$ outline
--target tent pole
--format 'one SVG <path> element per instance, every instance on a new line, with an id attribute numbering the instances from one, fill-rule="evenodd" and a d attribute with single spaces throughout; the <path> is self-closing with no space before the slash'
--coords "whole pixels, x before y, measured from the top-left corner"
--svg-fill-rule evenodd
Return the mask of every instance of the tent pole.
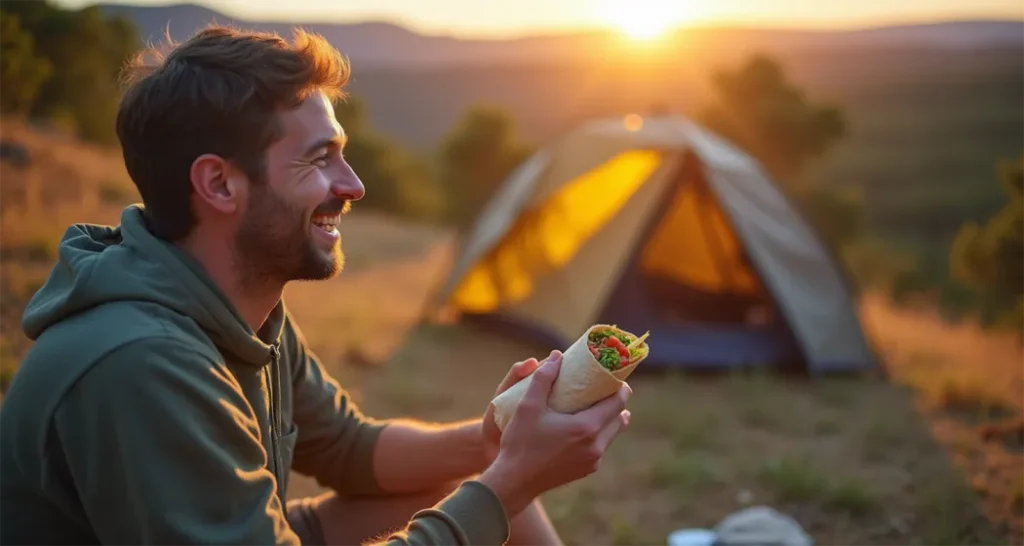
<path id="1" fill-rule="evenodd" d="M 721 241 L 718 237 L 713 226 L 709 225 L 708 213 L 705 206 L 698 209 L 698 215 L 700 219 L 701 230 L 704 235 L 706 243 L 714 256 L 715 266 L 721 275 L 727 288 L 734 288 L 734 279 L 731 271 L 725 262 L 725 252 Z M 706 197 L 708 202 L 714 207 L 718 207 L 717 202 L 707 189 L 703 176 L 698 176 L 694 183 L 697 184 L 695 193 L 700 196 Z M 703 174 L 701 170 L 699 175 Z"/>

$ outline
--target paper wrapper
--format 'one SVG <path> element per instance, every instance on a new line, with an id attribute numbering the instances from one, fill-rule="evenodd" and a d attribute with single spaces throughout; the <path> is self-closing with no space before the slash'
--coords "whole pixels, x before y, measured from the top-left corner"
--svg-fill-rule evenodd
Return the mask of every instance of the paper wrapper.
<path id="1" fill-rule="evenodd" d="M 629 335 L 633 334 L 610 325 L 598 324 L 591 327 L 564 352 L 560 372 L 553 385 L 548 404 L 552 410 L 562 413 L 574 413 L 585 409 L 617 392 L 625 380 L 650 352 L 645 342 L 640 346 L 647 349 L 637 360 L 628 366 L 612 372 L 602 367 L 590 352 L 588 346 L 589 335 L 593 330 L 607 328 Z M 515 384 L 493 400 L 495 422 L 500 430 L 504 430 L 516 407 L 533 379 L 532 375 Z"/>

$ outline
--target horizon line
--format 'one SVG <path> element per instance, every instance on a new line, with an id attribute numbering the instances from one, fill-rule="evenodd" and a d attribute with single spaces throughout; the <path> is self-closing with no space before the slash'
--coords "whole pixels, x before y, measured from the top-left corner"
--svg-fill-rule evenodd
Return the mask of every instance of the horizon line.
<path id="1" fill-rule="evenodd" d="M 430 24 L 421 24 L 400 16 L 388 16 L 353 18 L 339 18 L 319 17 L 313 14 L 298 18 L 268 15 L 246 16 L 220 6 L 212 6 L 196 1 L 168 2 L 139 4 L 128 2 L 86 2 L 80 7 L 106 6 L 120 6 L 133 8 L 154 9 L 192 6 L 211 11 L 243 22 L 262 24 L 281 24 L 298 26 L 322 24 L 346 25 L 383 24 L 401 28 L 410 32 L 429 37 L 481 40 L 512 40 L 528 38 L 570 36 L 577 34 L 618 33 L 614 26 L 603 24 L 562 25 L 548 27 L 474 30 L 462 28 L 440 28 Z M 850 21 L 791 23 L 770 20 L 760 23 L 755 20 L 741 20 L 725 18 L 709 18 L 683 22 L 670 28 L 670 32 L 700 29 L 721 29 L 833 33 L 863 31 L 891 27 L 922 26 L 962 23 L 1015 23 L 1024 25 L 1024 17 L 1002 16 L 981 13 L 974 15 L 955 16 L 946 14 L 933 17 L 896 17 L 888 19 L 878 19 L 874 18 Z M 69 2 L 57 0 L 57 5 Z"/>

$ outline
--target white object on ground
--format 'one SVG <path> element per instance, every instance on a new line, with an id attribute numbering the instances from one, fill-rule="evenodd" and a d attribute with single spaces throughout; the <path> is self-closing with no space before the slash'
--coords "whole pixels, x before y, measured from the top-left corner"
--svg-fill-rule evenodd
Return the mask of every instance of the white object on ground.
<path id="1" fill-rule="evenodd" d="M 668 537 L 667 546 L 711 546 L 714 542 L 717 536 L 715 532 L 707 529 L 682 529 L 671 532 Z"/>
<path id="2" fill-rule="evenodd" d="M 681 529 L 668 534 L 668 546 L 751 546 L 755 545 L 790 546 L 813 546 L 813 541 L 794 519 L 769 507 L 757 506 L 735 512 L 726 517 L 717 524 L 713 530 L 699 529 Z"/>
<path id="3" fill-rule="evenodd" d="M 794 519 L 767 506 L 755 506 L 731 514 L 716 525 L 717 543 L 725 546 L 754 545 L 802 546 L 810 546 L 814 543 Z"/>

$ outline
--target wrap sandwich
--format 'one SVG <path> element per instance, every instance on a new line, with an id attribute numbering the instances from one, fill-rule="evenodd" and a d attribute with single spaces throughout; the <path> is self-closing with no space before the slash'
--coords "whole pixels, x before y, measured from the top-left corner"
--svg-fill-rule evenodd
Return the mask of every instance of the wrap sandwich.
<path id="1" fill-rule="evenodd" d="M 639 337 L 611 325 L 599 324 L 592 326 L 563 353 L 560 372 L 553 386 L 548 402 L 550 408 L 561 413 L 573 413 L 583 410 L 617 392 L 625 380 L 649 354 L 649 348 L 645 340 L 649 333 Z M 503 430 L 532 380 L 532 375 L 520 381 L 493 399 L 495 421 L 499 429 Z"/>

